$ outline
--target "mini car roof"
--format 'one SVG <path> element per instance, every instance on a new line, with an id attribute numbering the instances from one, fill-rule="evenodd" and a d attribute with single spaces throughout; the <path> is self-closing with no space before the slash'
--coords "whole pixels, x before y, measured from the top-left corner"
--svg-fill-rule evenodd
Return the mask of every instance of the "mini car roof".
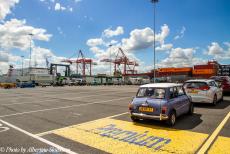
<path id="1" fill-rule="evenodd" d="M 141 88 L 148 87 L 161 88 L 166 88 L 178 86 L 182 86 L 182 84 L 172 83 L 153 83 L 151 84 L 147 84 L 140 86 Z"/>

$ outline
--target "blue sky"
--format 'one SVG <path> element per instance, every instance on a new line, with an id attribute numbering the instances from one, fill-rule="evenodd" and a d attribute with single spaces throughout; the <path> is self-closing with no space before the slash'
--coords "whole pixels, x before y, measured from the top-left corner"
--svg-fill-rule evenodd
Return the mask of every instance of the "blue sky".
<path id="1" fill-rule="evenodd" d="M 151 32 L 153 28 L 153 6 L 149 0 L 83 0 L 79 1 L 71 0 L 9 0 L 16 2 L 13 4 L 2 4 L 7 2 L 0 2 L 0 6 L 3 5 L 8 6 L 10 11 L 6 12 L 0 23 L 3 27 L 7 21 L 14 19 L 25 22 L 22 26 L 29 26 L 35 29 L 43 29 L 47 31 L 42 34 L 46 35 L 50 34 L 49 39 L 33 39 L 34 48 L 39 47 L 50 52 L 58 58 L 55 59 L 68 58 L 77 50 L 82 49 L 87 57 L 93 58 L 97 61 L 108 54 L 108 50 L 105 44 L 112 40 L 116 41 L 115 46 L 120 46 L 124 48 L 129 56 L 137 60 L 141 63 L 141 67 L 151 69 L 153 62 L 153 52 Z M 158 67 L 175 66 L 190 66 L 197 63 L 203 63 L 208 60 L 215 59 L 224 64 L 230 63 L 230 47 L 229 43 L 230 29 L 230 1 L 226 0 L 162 0 L 157 4 L 156 23 L 156 34 L 162 34 L 167 33 L 165 36 L 159 37 L 163 40 L 157 42 L 158 48 L 168 44 L 167 48 L 157 52 L 157 59 Z M 23 55 L 28 59 L 28 40 L 24 49 L 17 47 L 4 46 L 0 44 L 0 51 L 15 57 L 15 66 L 20 65 L 20 60 L 17 56 Z M 106 37 L 102 35 L 106 29 L 115 32 L 117 27 L 121 27 L 123 31 L 110 37 Z M 102 39 L 103 44 L 90 45 L 86 42 L 92 39 Z M 97 71 L 106 71 L 107 66 L 98 66 Z M 5 66 L 6 61 L 0 59 L 0 65 Z M 165 24 L 165 30 L 161 29 Z M 132 31 L 135 37 L 131 37 Z M 142 35 L 142 39 L 139 39 L 139 35 Z M 45 61 L 41 60 L 40 65 Z M 59 3 L 59 7 L 54 8 Z M 150 27 L 151 29 L 143 30 Z M 126 39 L 126 44 L 123 40 Z M 94 50 L 97 46 L 97 51 Z"/>

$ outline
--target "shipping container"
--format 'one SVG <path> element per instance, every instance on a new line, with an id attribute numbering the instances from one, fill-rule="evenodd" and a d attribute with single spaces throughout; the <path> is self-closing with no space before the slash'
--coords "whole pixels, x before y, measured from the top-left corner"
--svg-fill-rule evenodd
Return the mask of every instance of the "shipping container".
<path id="1" fill-rule="evenodd" d="M 216 74 L 217 72 L 217 70 L 215 69 L 194 69 L 193 71 L 193 75 L 199 74 L 197 75 L 203 75 L 208 74 L 206 75 L 212 74 Z"/>
<path id="2" fill-rule="evenodd" d="M 213 65 L 194 65 L 194 69 L 217 69 L 217 66 Z"/>
<path id="3" fill-rule="evenodd" d="M 230 65 L 221 65 L 218 71 L 218 75 L 221 76 L 230 76 Z"/>
<path id="4" fill-rule="evenodd" d="M 161 72 L 169 72 L 173 73 L 178 72 L 191 72 L 192 70 L 192 68 L 190 67 L 186 67 L 184 68 L 161 68 L 156 71 Z"/>
<path id="5" fill-rule="evenodd" d="M 193 75 L 193 79 L 207 79 L 213 76 L 217 76 L 214 74 L 207 74 L 209 75 L 205 74 L 201 75 L 199 74 L 195 74 L 197 75 Z"/>

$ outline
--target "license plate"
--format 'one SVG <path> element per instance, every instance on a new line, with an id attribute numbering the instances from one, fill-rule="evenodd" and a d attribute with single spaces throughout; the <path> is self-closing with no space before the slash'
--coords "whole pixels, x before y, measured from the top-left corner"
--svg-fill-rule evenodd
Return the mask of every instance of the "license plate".
<path id="1" fill-rule="evenodd" d="M 153 112 L 155 110 L 153 108 L 149 107 L 139 107 L 139 111 L 142 112 Z"/>
<path id="2" fill-rule="evenodd" d="M 189 93 L 197 94 L 199 92 L 196 90 L 190 90 Z"/>

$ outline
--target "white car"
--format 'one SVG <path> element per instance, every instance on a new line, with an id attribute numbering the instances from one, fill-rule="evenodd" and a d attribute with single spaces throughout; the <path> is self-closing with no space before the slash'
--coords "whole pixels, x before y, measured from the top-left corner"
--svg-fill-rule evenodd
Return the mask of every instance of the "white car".
<path id="1" fill-rule="evenodd" d="M 196 80 L 189 80 L 185 82 L 183 86 L 186 93 L 186 94 L 192 98 L 192 102 L 197 103 L 211 103 L 214 105 L 216 105 L 216 103 L 223 100 L 223 90 L 214 80 L 206 79 L 198 79 Z"/>

